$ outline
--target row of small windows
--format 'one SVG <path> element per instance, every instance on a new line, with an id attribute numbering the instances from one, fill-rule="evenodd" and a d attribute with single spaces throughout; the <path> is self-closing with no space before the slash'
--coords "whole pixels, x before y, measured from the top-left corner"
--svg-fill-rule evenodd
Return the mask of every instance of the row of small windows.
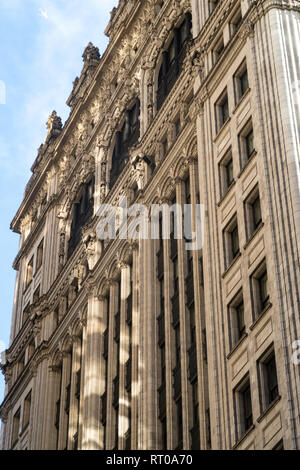
<path id="1" fill-rule="evenodd" d="M 233 77 L 234 81 L 235 105 L 237 106 L 240 101 L 245 95 L 249 88 L 248 75 L 246 62 L 243 62 Z M 218 99 L 215 104 L 216 131 L 217 134 L 228 120 L 230 116 L 230 111 L 228 98 L 227 87 L 222 93 Z"/>
<path id="2" fill-rule="evenodd" d="M 44 240 L 42 240 L 39 244 L 36 251 L 32 256 L 27 264 L 26 268 L 25 281 L 25 290 L 28 288 L 31 283 L 33 279 L 35 274 L 37 274 L 42 265 L 43 261 L 44 245 Z"/>
<path id="3" fill-rule="evenodd" d="M 260 199 L 258 186 L 257 185 L 244 202 L 244 211 L 246 226 L 246 233 L 248 242 L 262 225 L 262 217 Z M 234 215 L 223 231 L 224 256 L 226 268 L 230 266 L 240 253 L 240 247 L 237 215 Z"/>
<path id="4" fill-rule="evenodd" d="M 169 46 L 162 56 L 162 64 L 159 71 L 158 78 L 157 101 L 157 109 L 159 110 L 176 81 L 181 71 L 184 58 L 186 54 L 186 48 L 188 40 L 191 39 L 191 33 L 192 21 L 191 14 L 187 12 L 185 19 L 179 28 L 175 28 L 173 37 Z"/>
<path id="5" fill-rule="evenodd" d="M 251 298 L 254 314 L 250 321 L 254 321 L 262 315 L 265 310 L 270 306 L 270 297 L 268 283 L 268 275 L 266 263 L 264 260 L 255 271 L 250 275 Z M 246 334 L 245 314 L 243 293 L 241 290 L 228 305 L 228 313 L 229 317 L 228 319 L 230 334 L 229 336 L 231 348 L 233 348 Z"/>
<path id="6" fill-rule="evenodd" d="M 16 412 L 13 417 L 12 432 L 12 448 L 15 447 L 19 439 L 20 435 L 24 433 L 28 427 L 30 422 L 32 394 L 31 390 L 27 395 L 23 403 L 23 406 L 18 408 Z M 21 419 L 21 410 L 22 412 L 22 422 Z"/>
<path id="7" fill-rule="evenodd" d="M 259 385 L 259 400 L 261 414 L 273 403 L 279 398 L 279 394 L 276 364 L 274 349 L 272 345 L 261 357 L 257 362 L 257 373 Z M 253 416 L 253 412 L 251 392 L 251 384 L 249 375 L 246 375 L 234 390 L 235 420 L 236 418 L 236 437 L 238 441 L 245 433 L 251 429 L 254 423 Z"/>
<path id="8" fill-rule="evenodd" d="M 234 10 L 230 16 L 227 23 L 225 27 L 228 31 L 227 35 L 229 40 L 234 36 L 242 22 L 242 14 L 240 1 L 238 5 Z M 222 31 L 216 38 L 213 43 L 211 50 L 211 60 L 212 64 L 210 65 L 215 65 L 222 55 L 225 48 L 224 35 L 224 31 Z M 219 2 L 220 1 L 210 1 L 209 6 L 210 14 L 213 11 Z"/>
<path id="9" fill-rule="evenodd" d="M 181 376 L 182 372 L 181 357 L 181 351 L 182 347 L 179 294 L 179 261 L 178 242 L 174 237 L 175 223 L 174 214 L 172 214 L 169 258 L 172 290 L 170 300 L 172 325 L 172 355 L 173 397 L 175 409 L 174 419 L 176 432 L 176 440 L 175 447 L 178 451 L 183 448 L 183 426 L 182 403 L 182 387 Z M 190 437 L 192 450 L 200 449 L 200 434 L 199 411 L 198 384 L 195 307 L 194 288 L 194 256 L 192 251 L 186 251 L 187 273 L 185 277 L 185 294 L 187 326 L 187 335 L 188 375 L 190 395 L 191 417 Z M 161 215 L 160 220 L 160 234 L 157 255 L 157 276 L 159 287 L 159 300 L 160 312 L 157 318 L 159 364 L 159 379 L 160 385 L 157 391 L 158 395 L 159 410 L 158 415 L 161 425 L 161 449 L 167 449 L 167 445 L 166 382 L 166 360 L 165 315 L 165 274 L 167 270 L 165 266 L 165 254 L 163 238 L 163 220 Z M 190 177 L 184 181 L 184 197 L 186 205 L 191 203 L 191 196 Z M 207 447 L 210 448 L 209 410 L 207 410 L 206 420 L 208 434 Z M 172 206 L 176 203 L 176 196 L 171 203 Z M 202 265 L 201 260 L 199 260 L 200 272 Z M 204 360 L 206 360 L 206 354 L 204 354 Z M 202 336 L 205 337 L 205 331 Z"/>

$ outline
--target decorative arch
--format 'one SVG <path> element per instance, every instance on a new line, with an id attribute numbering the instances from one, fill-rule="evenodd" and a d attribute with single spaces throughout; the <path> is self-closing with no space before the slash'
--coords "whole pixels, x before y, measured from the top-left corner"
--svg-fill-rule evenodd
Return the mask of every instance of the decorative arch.
<path id="1" fill-rule="evenodd" d="M 137 96 L 133 101 L 133 105 L 122 114 L 122 118 L 119 121 L 118 129 L 112 137 L 112 141 L 114 144 L 110 149 L 108 161 L 109 177 L 109 184 L 110 188 L 114 185 L 120 173 L 128 162 L 129 160 L 129 153 L 128 151 L 130 147 L 136 144 L 140 136 L 140 101 Z"/>
<path id="2" fill-rule="evenodd" d="M 156 111 L 158 111 L 161 107 L 175 83 L 182 69 L 183 62 L 186 55 L 189 41 L 192 37 L 191 32 L 192 24 L 191 13 L 188 11 L 185 15 L 182 22 L 179 20 L 171 22 L 171 27 L 167 29 L 166 33 L 165 50 L 156 60 L 156 65 L 154 77 L 154 87 L 155 95 L 154 102 L 156 105 Z M 172 36 L 169 35 L 169 30 L 171 30 L 173 25 L 175 25 Z M 176 26 L 179 22 L 179 26 Z"/>

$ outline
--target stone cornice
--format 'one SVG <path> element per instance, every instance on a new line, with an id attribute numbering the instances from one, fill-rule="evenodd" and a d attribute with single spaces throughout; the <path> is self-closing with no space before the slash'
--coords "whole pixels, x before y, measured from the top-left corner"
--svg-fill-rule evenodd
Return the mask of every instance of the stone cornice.
<path id="1" fill-rule="evenodd" d="M 19 220 L 23 213 L 27 210 L 30 203 L 35 196 L 37 188 L 44 177 L 44 175 L 51 162 L 56 160 L 57 156 L 65 141 L 72 129 L 73 125 L 77 122 L 79 113 L 84 110 L 87 102 L 91 97 L 92 92 L 94 92 L 97 86 L 102 80 L 101 74 L 106 67 L 110 67 L 110 61 L 114 54 L 118 54 L 117 45 L 119 39 L 114 39 L 108 46 L 101 59 L 89 86 L 87 86 L 84 97 L 78 103 L 72 111 L 55 143 L 52 153 L 43 158 L 38 173 L 38 178 L 32 181 L 32 187 L 29 194 L 26 195 L 19 209 L 12 222 L 11 226 L 14 231 L 19 231 L 18 226 Z M 94 141 L 99 129 L 106 120 L 106 116 L 103 116 L 96 125 L 94 130 L 90 135 L 85 143 L 83 152 L 87 152 Z M 149 43 L 146 36 L 139 48 L 139 52 L 127 71 L 128 76 L 132 76 L 132 70 L 136 68 L 141 59 L 140 55 Z M 176 8 L 185 11 L 190 3 L 188 0 L 182 5 L 178 0 L 167 2 L 165 11 L 169 10 L 169 14 Z M 116 102 L 116 96 L 112 96 L 109 103 L 105 103 L 106 108 L 110 110 L 112 105 Z M 136 18 L 139 6 L 137 1 L 137 6 L 133 9 L 130 21 Z M 121 93 L 123 89 L 124 83 L 119 86 L 119 92 Z"/>

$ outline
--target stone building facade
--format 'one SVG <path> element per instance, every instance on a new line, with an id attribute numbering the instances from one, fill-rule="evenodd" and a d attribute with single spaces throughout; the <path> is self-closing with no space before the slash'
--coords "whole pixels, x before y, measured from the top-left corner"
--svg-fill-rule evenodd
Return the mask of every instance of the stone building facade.
<path id="1" fill-rule="evenodd" d="M 17 272 L 10 344 L 0 363 L 6 380 L 6 394 L 1 409 L 3 449 L 275 449 L 300 449 L 300 379 L 296 341 L 300 339 L 299 274 L 300 227 L 299 86 L 300 1 L 293 0 L 120 0 L 105 31 L 111 41 L 101 58 L 99 50 L 90 43 L 83 53 L 83 68 L 68 100 L 70 115 L 64 126 L 55 112 L 48 118 L 46 142 L 40 147 L 22 203 L 10 227 L 20 235 L 20 249 L 13 265 Z M 103 203 L 118 206 L 120 196 L 126 196 L 130 206 L 139 202 L 149 208 L 154 204 L 202 204 L 203 210 L 203 246 L 198 250 L 186 251 L 184 238 L 100 240 L 97 236 L 98 212 Z"/>

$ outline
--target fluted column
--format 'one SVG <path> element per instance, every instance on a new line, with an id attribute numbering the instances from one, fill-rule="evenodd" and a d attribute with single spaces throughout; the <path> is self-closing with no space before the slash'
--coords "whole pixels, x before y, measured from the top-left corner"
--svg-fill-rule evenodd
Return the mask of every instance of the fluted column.
<path id="1" fill-rule="evenodd" d="M 77 376 L 78 371 L 80 371 L 81 363 L 81 354 L 82 348 L 81 337 L 75 336 L 71 339 L 73 340 L 72 349 L 72 361 L 71 380 L 70 403 L 69 427 L 68 432 L 68 450 L 74 450 L 74 439 L 77 432 L 78 417 L 78 400 L 76 396 L 76 390 L 78 377 Z"/>
<path id="2" fill-rule="evenodd" d="M 102 359 L 101 349 L 102 343 L 102 322 L 104 311 L 104 303 L 97 298 L 96 290 L 93 285 L 89 293 L 88 301 L 87 324 L 85 359 L 84 382 L 83 425 L 82 450 L 99 450 L 103 448 L 103 439 L 101 419 L 101 382 L 104 376 L 104 365 Z"/>
<path id="3" fill-rule="evenodd" d="M 56 401 L 57 402 L 60 392 L 60 380 L 61 368 L 58 366 L 48 366 L 47 385 L 45 389 L 45 422 L 43 432 L 43 437 L 42 450 L 56 450 L 57 442 L 57 433 L 55 427 Z"/>
<path id="4" fill-rule="evenodd" d="M 193 253 L 193 269 L 195 316 L 197 355 L 198 389 L 199 411 L 200 437 L 200 448 L 205 449 L 207 445 L 207 438 L 206 411 L 208 386 L 207 365 L 204 361 L 202 344 L 204 343 L 203 332 L 205 325 L 205 311 L 204 294 L 201 277 L 199 259 L 199 250 L 195 250 Z M 189 162 L 189 171 L 191 186 L 191 201 L 194 208 L 199 202 L 197 199 L 199 189 L 198 184 L 198 179 L 197 170 L 198 172 L 197 159 L 191 158 Z M 192 220 L 192 229 L 194 233 L 197 229 L 195 217 L 193 213 Z"/>
<path id="5" fill-rule="evenodd" d="M 126 375 L 125 365 L 128 359 L 129 341 L 126 320 L 127 299 L 130 293 L 130 265 L 123 263 L 120 265 L 121 271 L 121 312 L 120 323 L 121 327 L 120 336 L 120 392 L 119 421 L 120 449 L 125 449 L 125 435 L 128 429 L 128 414 L 130 405 L 125 387 L 125 373 Z"/>
<path id="6" fill-rule="evenodd" d="M 61 389 L 60 416 L 59 423 L 59 433 L 58 446 L 58 450 L 65 450 L 67 442 L 68 418 L 65 408 L 66 408 L 67 387 L 69 383 L 70 376 L 71 358 L 69 353 L 65 352 L 63 354 L 62 372 Z"/>

